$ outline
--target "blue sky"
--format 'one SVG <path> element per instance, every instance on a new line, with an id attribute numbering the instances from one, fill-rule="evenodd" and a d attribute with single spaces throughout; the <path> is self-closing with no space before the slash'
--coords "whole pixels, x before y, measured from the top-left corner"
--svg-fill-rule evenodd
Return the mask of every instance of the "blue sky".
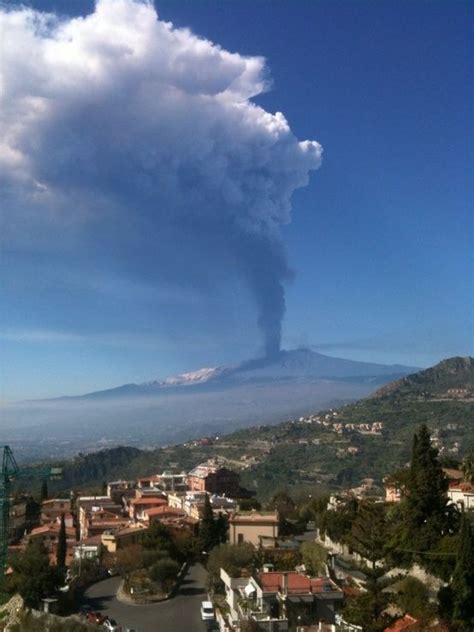
<path id="1" fill-rule="evenodd" d="M 281 162 L 286 164 L 276 195 L 292 193 L 291 222 L 278 221 L 278 249 L 227 240 L 228 223 L 212 223 L 212 237 L 200 217 L 184 224 L 190 230 L 163 231 L 164 238 L 155 249 L 153 242 L 161 227 L 148 212 L 129 216 L 122 208 L 152 208 L 153 189 L 142 198 L 120 178 L 120 158 L 86 155 L 89 162 L 107 157 L 99 178 L 93 169 L 74 174 L 74 143 L 65 159 L 63 140 L 69 125 L 88 126 L 89 110 L 82 94 L 69 87 L 53 129 L 42 130 L 36 164 L 48 163 L 49 169 L 35 169 L 60 190 L 55 202 L 32 203 L 31 215 L 16 190 L 26 186 L 17 178 L 7 192 L 13 218 L 25 213 L 20 222 L 7 218 L 14 235 L 3 243 L 2 398 L 10 399 L 78 393 L 132 381 L 140 381 L 202 366 L 233 362 L 261 353 L 263 342 L 256 316 L 261 306 L 257 288 L 284 279 L 287 306 L 282 329 L 283 348 L 307 345 L 339 357 L 427 366 L 447 356 L 473 354 L 472 255 L 473 88 L 472 2 L 257 2 L 194 2 L 155 2 L 160 19 L 185 28 L 241 56 L 262 56 L 267 60 L 261 75 L 272 78 L 271 88 L 253 100 L 269 113 L 282 112 L 297 140 L 315 139 L 324 149 L 321 166 L 298 154 L 298 145 L 280 151 L 278 164 L 265 163 L 277 181 Z M 92 2 L 34 0 L 29 6 L 70 16 L 93 12 Z M 226 156 L 254 149 L 254 140 L 230 139 L 228 127 L 222 127 Z M 193 140 L 194 129 L 183 116 L 173 129 L 172 140 L 182 135 Z M 200 196 L 201 181 L 193 171 L 183 196 Z M 76 216 L 58 227 L 57 218 L 70 203 L 78 207 Z M 142 129 L 131 121 L 128 142 L 143 142 Z M 89 221 L 89 208 L 105 208 L 100 220 Z M 297 189 L 296 178 L 310 172 L 308 185 Z M 265 275 L 267 266 L 281 268 L 277 276 Z M 111 201 L 122 209 L 115 217 L 108 208 Z M 104 120 L 111 102 L 103 100 L 94 107 L 104 107 Z M 252 68 L 246 69 L 248 82 L 256 82 Z M 198 71 L 189 59 L 190 78 Z M 300 161 L 297 176 L 290 161 Z M 69 229 L 80 213 L 79 228 Z M 127 239 L 136 228 L 137 240 Z M 257 159 L 271 161 L 271 153 Z"/>

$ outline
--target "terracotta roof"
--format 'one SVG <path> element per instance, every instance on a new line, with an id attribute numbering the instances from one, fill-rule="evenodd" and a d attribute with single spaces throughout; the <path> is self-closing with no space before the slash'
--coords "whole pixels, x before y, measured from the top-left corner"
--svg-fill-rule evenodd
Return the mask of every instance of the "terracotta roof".
<path id="1" fill-rule="evenodd" d="M 416 619 L 407 614 L 406 614 L 400 619 L 399 619 L 389 627 L 385 628 L 384 632 L 401 632 L 405 630 L 413 629 L 417 626 L 418 622 Z"/>
<path id="2" fill-rule="evenodd" d="M 166 506 L 155 507 L 150 509 L 146 510 L 146 514 L 150 517 L 152 516 L 167 515 L 186 516 L 187 515 L 185 511 L 181 509 L 173 507 L 170 507 L 166 505 Z"/>
<path id="3" fill-rule="evenodd" d="M 167 505 L 168 503 L 167 499 L 163 497 L 143 497 L 139 498 L 134 498 L 129 502 L 133 505 Z"/>
<path id="4" fill-rule="evenodd" d="M 444 473 L 450 481 L 460 481 L 464 479 L 464 475 L 462 471 L 457 469 L 451 468 L 443 468 Z"/>
<path id="5" fill-rule="evenodd" d="M 449 488 L 450 490 L 459 491 L 466 493 L 473 493 L 474 491 L 474 485 L 470 483 L 464 482 L 466 483 L 460 483 L 452 482 L 454 483 L 450 483 Z"/>
<path id="6" fill-rule="evenodd" d="M 46 535 L 48 533 L 53 533 L 54 535 L 58 535 L 60 530 L 60 525 L 56 523 L 52 523 L 52 524 L 41 526 L 33 529 L 29 535 L 30 536 Z M 66 536 L 75 539 L 76 535 L 75 529 L 71 527 L 66 527 Z"/>
<path id="7" fill-rule="evenodd" d="M 264 592 L 281 592 L 284 588 L 284 576 L 286 577 L 287 583 L 287 591 L 292 594 L 311 593 L 316 594 L 332 592 L 337 592 L 342 594 L 342 590 L 330 579 L 325 577 L 317 578 L 311 578 L 295 571 L 289 571 L 287 572 L 266 572 L 258 574 L 258 579 Z"/>

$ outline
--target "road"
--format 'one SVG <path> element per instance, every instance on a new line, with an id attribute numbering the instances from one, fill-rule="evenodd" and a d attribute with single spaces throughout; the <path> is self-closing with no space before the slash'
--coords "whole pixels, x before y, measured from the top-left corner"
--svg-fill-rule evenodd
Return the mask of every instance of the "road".
<path id="1" fill-rule="evenodd" d="M 200 618 L 200 609 L 201 601 L 206 599 L 206 591 L 205 587 L 206 575 L 205 569 L 199 565 L 193 565 L 189 570 L 176 596 L 168 601 L 149 605 L 128 605 L 116 600 L 116 594 L 120 581 L 119 577 L 113 577 L 97 583 L 88 588 L 84 594 L 83 603 L 89 604 L 92 608 L 116 620 L 121 625 L 123 630 L 130 628 L 140 632 L 198 632 L 206 629 Z"/>

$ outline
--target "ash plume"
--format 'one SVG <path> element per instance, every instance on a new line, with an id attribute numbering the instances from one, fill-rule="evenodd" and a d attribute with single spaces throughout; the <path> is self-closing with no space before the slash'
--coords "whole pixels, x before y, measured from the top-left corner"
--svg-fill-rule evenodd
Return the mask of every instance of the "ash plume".
<path id="1" fill-rule="evenodd" d="M 64 18 L 23 8 L 0 8 L 3 48 L 0 71 L 3 84 L 0 159 L 5 235 L 17 252 L 47 251 L 64 261 L 71 257 L 117 268 L 120 273 L 170 285 L 191 286 L 205 291 L 226 281 L 226 268 L 244 279 L 255 301 L 266 355 L 274 355 L 280 349 L 281 327 L 285 309 L 285 283 L 291 276 L 280 228 L 291 219 L 292 192 L 308 183 L 309 172 L 319 167 L 323 148 L 315 141 L 297 141 L 282 113 L 269 113 L 251 100 L 270 87 L 265 59 L 232 53 L 188 31 L 159 20 L 152 2 L 133 0 L 98 0 L 93 13 L 84 17 Z"/>

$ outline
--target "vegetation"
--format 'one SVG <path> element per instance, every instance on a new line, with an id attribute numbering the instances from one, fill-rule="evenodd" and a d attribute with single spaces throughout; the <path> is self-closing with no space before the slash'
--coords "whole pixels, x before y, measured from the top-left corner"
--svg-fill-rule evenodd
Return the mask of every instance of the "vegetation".
<path id="1" fill-rule="evenodd" d="M 37 608 L 41 603 L 42 599 L 53 594 L 61 584 L 61 577 L 56 568 L 50 565 L 47 552 L 40 543 L 30 542 L 24 551 L 17 553 L 11 557 L 10 563 L 13 572 L 10 582 L 10 591 L 19 593 L 28 607 L 33 607 Z"/>
<path id="2" fill-rule="evenodd" d="M 208 573 L 208 584 L 210 589 L 218 590 L 220 583 L 220 569 L 222 568 L 231 576 L 235 577 L 240 576 L 243 571 L 251 572 L 254 568 L 255 556 L 255 548 L 250 544 L 244 543 L 239 545 L 225 544 L 221 544 L 210 551 L 207 567 Z"/>
<path id="3" fill-rule="evenodd" d="M 302 560 L 308 574 L 312 576 L 322 575 L 325 574 L 325 567 L 327 559 L 327 550 L 316 542 L 303 542 L 301 549 Z"/>

